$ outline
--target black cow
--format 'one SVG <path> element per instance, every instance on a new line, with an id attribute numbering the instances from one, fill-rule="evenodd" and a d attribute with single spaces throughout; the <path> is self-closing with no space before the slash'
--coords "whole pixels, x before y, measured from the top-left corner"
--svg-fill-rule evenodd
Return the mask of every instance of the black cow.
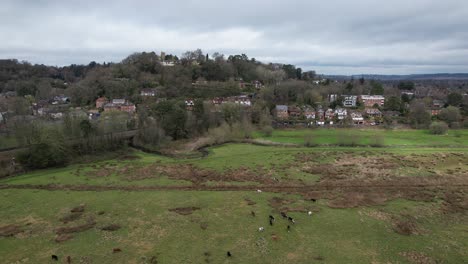
<path id="1" fill-rule="evenodd" d="M 51 256 L 52 260 L 57 261 L 58 261 L 58 256 L 54 255 Z"/>
<path id="2" fill-rule="evenodd" d="M 287 229 L 288 233 L 289 232 L 291 228 L 290 227 L 288 224 Z"/>
<path id="3" fill-rule="evenodd" d="M 227 251 L 227 257 L 231 257 L 232 255 L 230 251 Z"/>
<path id="4" fill-rule="evenodd" d="M 270 218 L 269 223 L 272 227 L 273 223 L 273 222 Z"/>
<path id="5" fill-rule="evenodd" d="M 293 223 L 295 223 L 295 221 L 292 217 L 288 217 L 288 220 Z"/>
<path id="6" fill-rule="evenodd" d="M 316 199 L 313 198 L 309 199 L 313 202 L 316 202 Z"/>
<path id="7" fill-rule="evenodd" d="M 256 215 L 254 211 L 251 211 L 251 214 L 254 218 L 255 216 Z"/>
<path id="8" fill-rule="evenodd" d="M 275 221 L 275 218 L 271 215 L 269 215 L 269 219 L 272 221 Z"/>

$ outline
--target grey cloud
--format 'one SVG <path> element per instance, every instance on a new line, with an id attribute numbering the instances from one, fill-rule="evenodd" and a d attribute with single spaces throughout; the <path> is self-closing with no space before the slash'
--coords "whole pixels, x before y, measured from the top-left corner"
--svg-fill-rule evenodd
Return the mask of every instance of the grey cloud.
<path id="1" fill-rule="evenodd" d="M 16 57 L 38 63 L 56 64 L 87 63 L 92 60 L 101 61 L 117 61 L 134 51 L 162 50 L 179 54 L 188 49 L 200 48 L 209 53 L 217 51 L 227 54 L 245 53 L 265 62 L 295 63 L 306 69 L 314 69 L 319 72 L 337 74 L 382 73 L 467 72 L 468 60 L 466 56 L 468 49 L 468 2 L 451 0 L 442 1 L 428 0 L 395 0 L 391 1 L 363 0 L 350 1 L 344 0 L 312 1 L 305 0 L 285 1 L 260 0 L 256 1 L 243 0 L 231 1 L 210 0 L 200 1 L 190 0 L 168 1 L 127 1 L 121 0 L 107 1 L 7 0 L 2 6 L 0 13 L 0 58 Z"/>

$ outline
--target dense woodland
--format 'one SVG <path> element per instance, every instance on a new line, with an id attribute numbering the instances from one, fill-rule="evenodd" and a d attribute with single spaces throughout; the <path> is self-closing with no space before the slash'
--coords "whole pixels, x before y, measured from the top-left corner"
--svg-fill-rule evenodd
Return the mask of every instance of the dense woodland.
<path id="1" fill-rule="evenodd" d="M 266 133 L 271 133 L 274 118 L 273 111 L 277 104 L 317 107 L 334 108 L 342 106 L 342 100 L 328 101 L 329 94 L 348 95 L 385 95 L 385 105 L 379 110 L 397 112 L 390 118 L 383 118 L 387 128 L 400 124 L 420 128 L 427 128 L 436 120 L 455 129 L 468 125 L 466 118 L 468 111 L 467 83 L 463 80 L 435 81 L 386 81 L 370 80 L 365 78 L 335 79 L 325 77 L 289 64 L 262 63 L 244 54 L 227 56 L 219 53 L 206 54 L 199 50 L 185 52 L 179 57 L 175 55 L 151 52 L 134 53 L 118 63 L 102 63 L 92 62 L 87 65 L 74 65 L 59 67 L 32 64 L 15 60 L 0 60 L 0 98 L 1 130 L 4 135 L 15 138 L 17 145 L 31 145 L 36 146 L 20 157 L 21 162 L 31 167 L 45 167 L 63 164 L 74 155 L 79 155 L 120 148 L 123 143 L 107 135 L 120 131 L 139 130 L 133 144 L 155 149 L 171 141 L 208 135 L 218 142 L 229 137 L 248 137 L 252 129 L 260 129 Z M 87 110 L 94 108 L 96 99 L 104 96 L 111 99 L 124 98 L 136 104 L 136 113 L 132 115 L 118 112 L 110 113 L 104 112 L 98 120 L 92 120 L 85 114 Z M 65 95 L 70 98 L 70 103 L 62 107 L 65 114 L 60 121 L 33 117 L 32 106 L 41 101 L 46 101 L 60 95 Z M 253 105 L 247 108 L 231 104 L 224 104 L 218 110 L 210 102 L 213 98 L 245 95 L 252 99 Z M 435 99 L 444 103 L 440 115 L 435 117 L 428 113 Z M 158 94 L 153 98 L 140 97 L 140 91 L 147 88 L 155 89 Z M 193 110 L 187 112 L 186 99 L 194 100 Z M 109 140 L 95 140 L 99 136 L 106 136 Z M 67 144 L 71 139 L 76 143 L 71 148 Z M 414 96 L 409 96 L 401 91 L 410 92 Z M 346 121 L 337 125 L 347 126 Z"/>

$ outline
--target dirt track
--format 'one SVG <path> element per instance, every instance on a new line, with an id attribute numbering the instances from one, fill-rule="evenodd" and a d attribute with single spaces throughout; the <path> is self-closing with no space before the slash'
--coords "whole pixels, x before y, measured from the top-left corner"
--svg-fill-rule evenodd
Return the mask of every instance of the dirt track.
<path id="1" fill-rule="evenodd" d="M 316 191 L 339 190 L 348 191 L 346 190 L 361 191 L 394 190 L 419 189 L 453 189 L 468 190 L 468 184 L 460 183 L 450 184 L 428 183 L 411 184 L 405 183 L 364 183 L 360 184 L 339 182 L 341 183 L 321 183 L 313 185 L 244 185 L 218 185 L 214 186 L 202 185 L 193 185 L 181 186 L 177 185 L 171 186 L 142 186 L 92 185 L 61 185 L 51 184 L 43 185 L 21 184 L 16 185 L 0 184 L 0 189 L 32 189 L 54 191 L 66 190 L 77 191 L 169 191 L 173 190 L 190 191 L 253 191 L 260 190 L 270 192 L 305 192 Z"/>

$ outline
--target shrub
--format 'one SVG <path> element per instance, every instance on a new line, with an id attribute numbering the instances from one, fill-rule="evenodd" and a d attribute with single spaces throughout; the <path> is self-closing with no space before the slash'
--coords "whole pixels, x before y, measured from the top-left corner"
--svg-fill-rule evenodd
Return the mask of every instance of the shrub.
<path id="1" fill-rule="evenodd" d="M 450 123 L 450 128 L 453 129 L 460 129 L 461 127 L 460 123 L 458 122 L 454 122 Z"/>
<path id="2" fill-rule="evenodd" d="M 431 134 L 440 135 L 447 133 L 448 129 L 448 127 L 446 123 L 442 122 L 433 122 L 430 126 L 430 128 L 429 129 Z"/>

